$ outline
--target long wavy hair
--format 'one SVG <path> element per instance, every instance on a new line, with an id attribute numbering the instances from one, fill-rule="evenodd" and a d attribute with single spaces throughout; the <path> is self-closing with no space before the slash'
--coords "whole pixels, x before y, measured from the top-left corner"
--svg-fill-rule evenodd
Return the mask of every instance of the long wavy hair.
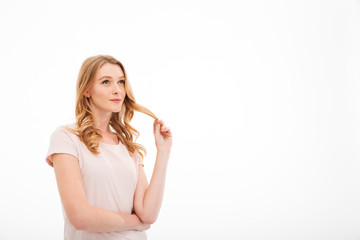
<path id="1" fill-rule="evenodd" d="M 134 110 L 144 113 L 156 119 L 158 119 L 150 110 L 136 103 L 125 69 L 122 63 L 111 56 L 105 55 L 98 55 L 89 58 L 84 61 L 81 67 L 78 77 L 76 88 L 76 107 L 75 112 L 77 129 L 67 128 L 72 132 L 76 134 L 92 153 L 98 154 L 99 141 L 102 137 L 101 131 L 94 126 L 94 115 L 92 111 L 89 98 L 84 95 L 86 91 L 90 89 L 95 79 L 94 79 L 97 72 L 105 63 L 109 63 L 117 65 L 120 67 L 124 74 L 126 95 L 120 112 L 113 112 L 109 124 L 115 131 L 115 133 L 119 139 L 125 146 L 132 157 L 139 153 L 142 159 L 146 153 L 145 147 L 135 142 L 139 135 L 138 131 L 129 124 L 132 119 L 134 114 Z"/>

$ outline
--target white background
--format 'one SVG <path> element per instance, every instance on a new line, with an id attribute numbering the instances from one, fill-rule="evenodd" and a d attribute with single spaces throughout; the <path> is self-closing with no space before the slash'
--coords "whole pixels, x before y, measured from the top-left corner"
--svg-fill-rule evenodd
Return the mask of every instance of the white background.
<path id="1" fill-rule="evenodd" d="M 148 239 L 278 239 L 308 239 L 345 240 L 360 239 L 360 14 L 360 1 L 299 1 L 182 1 L 0 1 L 0 102 L 1 106 L 0 227 L 0 239 L 63 239 L 63 217 L 53 169 L 44 162 L 51 134 L 57 126 L 73 122 L 76 78 L 82 62 L 88 57 L 99 54 L 109 54 L 120 60 L 126 68 L 137 102 L 150 109 L 171 127 L 174 137 L 174 144 L 169 167 L 164 200 L 159 218 L 148 232 Z M 132 124 L 141 134 L 138 141 L 149 150 L 145 162 L 146 173 L 150 179 L 155 156 L 155 148 L 152 132 L 152 118 L 137 112 Z"/>

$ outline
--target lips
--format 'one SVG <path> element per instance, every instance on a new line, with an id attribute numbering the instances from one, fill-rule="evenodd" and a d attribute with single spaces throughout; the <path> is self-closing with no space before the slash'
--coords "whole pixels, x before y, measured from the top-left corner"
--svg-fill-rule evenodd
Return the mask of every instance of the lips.
<path id="1" fill-rule="evenodd" d="M 111 101 L 118 103 L 122 101 L 121 99 L 111 99 Z"/>

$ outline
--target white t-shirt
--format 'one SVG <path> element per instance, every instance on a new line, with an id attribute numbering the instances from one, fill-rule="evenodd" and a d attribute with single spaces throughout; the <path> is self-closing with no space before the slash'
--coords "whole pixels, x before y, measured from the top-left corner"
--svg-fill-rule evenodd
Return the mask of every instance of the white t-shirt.
<path id="1" fill-rule="evenodd" d="M 133 207 L 133 200 L 137 182 L 138 167 L 141 158 L 137 155 L 133 159 L 124 145 L 119 141 L 118 145 L 107 144 L 100 142 L 98 155 L 91 153 L 83 142 L 73 133 L 64 128 L 66 126 L 59 126 L 51 135 L 50 143 L 46 159 L 47 163 L 52 167 L 52 154 L 57 153 L 66 153 L 74 156 L 78 159 L 88 203 L 93 206 L 113 211 L 127 213 L 132 213 Z M 76 230 L 69 221 L 64 210 L 64 240 L 71 240 L 143 240 L 147 239 L 146 233 L 138 231 L 108 232 L 96 233 Z M 76 130 L 76 125 L 72 124 L 67 126 Z"/>

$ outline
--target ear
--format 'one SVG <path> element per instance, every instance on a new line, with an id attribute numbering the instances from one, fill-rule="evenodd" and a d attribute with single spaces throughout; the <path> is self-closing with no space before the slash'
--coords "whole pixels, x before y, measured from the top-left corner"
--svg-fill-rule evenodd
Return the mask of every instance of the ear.
<path id="1" fill-rule="evenodd" d="M 89 91 L 86 91 L 84 94 L 85 97 L 89 98 L 90 96 Z"/>

